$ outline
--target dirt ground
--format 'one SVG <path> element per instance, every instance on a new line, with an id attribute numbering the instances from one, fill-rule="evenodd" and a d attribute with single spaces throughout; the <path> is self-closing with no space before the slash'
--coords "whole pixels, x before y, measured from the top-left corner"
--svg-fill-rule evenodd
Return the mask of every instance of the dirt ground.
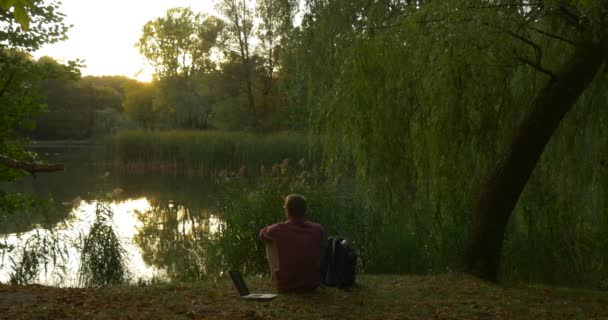
<path id="1" fill-rule="evenodd" d="M 269 302 L 257 302 L 245 301 L 239 298 L 231 282 L 227 278 L 216 282 L 201 282 L 185 284 L 168 284 L 145 286 L 125 286 L 94 288 L 57 288 L 34 285 L 30 286 L 18 286 L 0 285 L 0 319 L 231 319 L 358 319 L 515 319 L 608 319 L 608 292 L 529 285 L 521 285 L 513 287 L 499 287 L 467 276 L 451 274 L 432 276 L 360 276 L 356 287 L 349 292 L 332 288 L 322 288 L 313 293 L 301 295 L 290 294 L 282 295 Z M 251 278 L 246 280 L 252 292 L 274 292 L 268 279 Z"/>

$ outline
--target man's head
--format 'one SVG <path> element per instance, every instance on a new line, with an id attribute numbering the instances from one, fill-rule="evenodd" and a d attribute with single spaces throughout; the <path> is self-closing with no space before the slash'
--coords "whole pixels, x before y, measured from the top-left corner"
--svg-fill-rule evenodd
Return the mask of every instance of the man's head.
<path id="1" fill-rule="evenodd" d="M 285 202 L 284 206 L 286 214 L 288 218 L 301 218 L 305 216 L 306 212 L 306 201 L 304 197 L 300 195 L 296 194 L 290 194 L 285 198 Z"/>

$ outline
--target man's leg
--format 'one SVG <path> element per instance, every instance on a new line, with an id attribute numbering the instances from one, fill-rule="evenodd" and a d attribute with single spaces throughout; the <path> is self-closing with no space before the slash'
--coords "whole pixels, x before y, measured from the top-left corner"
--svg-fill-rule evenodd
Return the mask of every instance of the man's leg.
<path id="1" fill-rule="evenodd" d="M 276 281 L 275 277 L 275 273 L 278 268 L 277 252 L 276 248 L 276 244 L 273 242 L 266 242 L 266 255 L 272 280 Z"/>

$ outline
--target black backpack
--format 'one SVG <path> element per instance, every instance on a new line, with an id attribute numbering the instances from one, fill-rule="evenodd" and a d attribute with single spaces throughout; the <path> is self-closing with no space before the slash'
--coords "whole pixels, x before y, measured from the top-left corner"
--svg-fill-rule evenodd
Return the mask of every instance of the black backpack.
<path id="1" fill-rule="evenodd" d="M 344 288 L 352 286 L 355 282 L 355 277 L 357 261 L 357 255 L 349 240 L 342 237 L 335 236 L 329 238 L 327 241 L 327 247 L 321 263 L 321 282 L 324 286 Z"/>

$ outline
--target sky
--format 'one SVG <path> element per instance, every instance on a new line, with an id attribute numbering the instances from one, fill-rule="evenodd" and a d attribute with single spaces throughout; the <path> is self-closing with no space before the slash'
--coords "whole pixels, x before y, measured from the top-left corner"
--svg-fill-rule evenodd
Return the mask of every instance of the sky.
<path id="1" fill-rule="evenodd" d="M 152 68 L 148 65 L 135 47 L 135 43 L 140 39 L 142 27 L 145 23 L 158 17 L 163 16 L 167 9 L 175 7 L 189 7 L 195 12 L 213 13 L 213 0 L 62 0 L 61 11 L 66 14 L 65 23 L 74 25 L 68 33 L 68 40 L 45 46 L 33 54 L 36 58 L 43 56 L 51 56 L 61 62 L 78 59 L 85 60 L 86 67 L 81 69 L 82 75 L 121 75 L 137 79 L 141 81 L 150 81 L 152 77 Z"/>

